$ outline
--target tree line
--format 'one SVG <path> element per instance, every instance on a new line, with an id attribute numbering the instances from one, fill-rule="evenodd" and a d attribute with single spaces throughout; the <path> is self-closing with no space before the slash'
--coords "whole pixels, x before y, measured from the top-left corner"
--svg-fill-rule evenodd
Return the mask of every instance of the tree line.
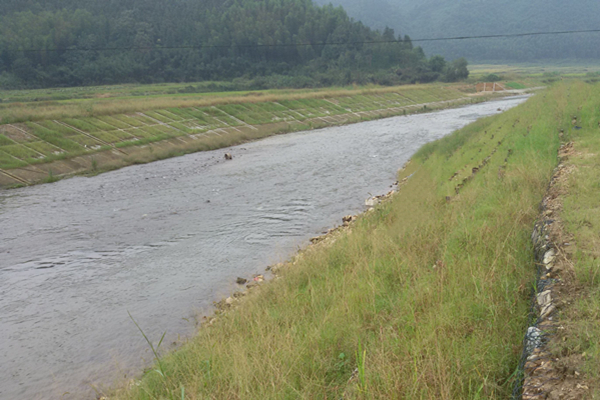
<path id="1" fill-rule="evenodd" d="M 160 0 L 22 0 L 2 2 L 0 9 L 0 88 L 8 89 L 131 83 L 140 83 L 244 80 L 258 86 L 304 87 L 356 83 L 392 84 L 464 79 L 468 74 L 465 59 L 449 63 L 440 56 L 427 57 L 421 47 L 414 47 L 408 36 L 402 37 L 389 28 L 377 31 L 351 19 L 341 7 L 314 5 L 311 0 L 174 0 L 167 2 Z"/>

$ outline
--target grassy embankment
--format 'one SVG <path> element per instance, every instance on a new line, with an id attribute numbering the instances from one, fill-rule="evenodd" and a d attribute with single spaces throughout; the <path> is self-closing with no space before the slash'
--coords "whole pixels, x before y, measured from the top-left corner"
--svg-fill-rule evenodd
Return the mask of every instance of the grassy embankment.
<path id="1" fill-rule="evenodd" d="M 571 268 L 566 271 L 573 291 L 568 295 L 563 294 L 563 300 L 567 303 L 560 305 L 558 320 L 562 328 L 559 332 L 560 339 L 551 344 L 551 350 L 556 357 L 574 357 L 579 360 L 578 370 L 592 390 L 589 398 L 600 399 L 600 286 L 600 115 L 600 85 L 589 85 L 579 84 L 569 88 L 562 100 L 569 103 L 569 116 L 577 118 L 577 125 L 582 129 L 573 129 L 569 123 L 563 122 L 566 135 L 565 140 L 573 142 L 574 153 L 565 161 L 566 166 L 575 166 L 561 190 L 563 194 L 563 206 L 559 218 L 564 225 L 566 240 L 570 241 L 570 246 L 565 246 Z"/>
<path id="2" fill-rule="evenodd" d="M 140 382 L 110 398 L 122 399 L 203 398 L 413 398 L 436 399 L 507 399 L 511 394 L 514 373 L 519 361 L 535 271 L 530 237 L 538 209 L 556 162 L 560 128 L 570 127 L 570 117 L 580 106 L 589 124 L 595 122 L 598 99 L 580 97 L 579 92 L 592 93 L 599 88 L 577 83 L 574 90 L 563 84 L 537 95 L 522 106 L 501 115 L 481 120 L 446 138 L 423 147 L 398 178 L 410 177 L 397 195 L 334 236 L 300 253 L 288 264 L 278 269 L 278 279 L 250 292 L 235 303 L 233 308 L 199 330 L 198 336 L 177 351 L 161 359 L 160 372 L 149 371 Z M 578 345 L 596 349 L 589 357 L 597 362 L 597 328 L 586 319 L 598 317 L 598 300 L 587 296 L 581 310 L 592 310 L 577 321 L 586 327 Z M 597 291 L 597 236 L 582 252 L 581 280 Z M 589 188 L 597 188 L 597 153 L 593 154 L 582 191 L 588 194 L 589 208 L 596 210 L 595 193 Z M 585 218 L 591 224 L 598 220 L 596 213 Z M 581 214 L 575 214 L 574 221 L 581 221 Z"/>
<path id="3" fill-rule="evenodd" d="M 0 183 L 20 180 L 24 183 L 42 180 L 51 175 L 101 171 L 197 151 L 215 149 L 279 133 L 361 121 L 388 116 L 448 107 L 452 101 L 456 104 L 480 101 L 484 98 L 471 98 L 456 86 L 436 84 L 383 88 L 372 88 L 317 90 L 291 90 L 237 93 L 134 96 L 129 96 L 130 92 L 115 91 L 126 95 L 103 99 L 74 99 L 59 101 L 20 103 L 7 103 L 0 105 Z M 73 97 L 80 96 L 79 92 L 74 92 Z"/>

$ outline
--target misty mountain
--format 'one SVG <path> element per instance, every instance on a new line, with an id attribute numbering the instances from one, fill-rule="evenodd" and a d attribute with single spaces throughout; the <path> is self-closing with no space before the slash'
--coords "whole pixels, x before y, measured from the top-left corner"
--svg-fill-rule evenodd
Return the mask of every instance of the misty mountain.
<path id="1" fill-rule="evenodd" d="M 552 0 L 364 0 L 315 0 L 320 4 L 342 5 L 350 16 L 374 28 L 391 27 L 398 33 L 410 35 L 411 39 L 506 34 L 537 32 L 600 29 L 600 3 L 596 0 L 578 0 L 572 1 Z M 600 59 L 600 33 L 555 35 L 518 38 L 473 39 L 455 41 L 433 42 L 414 42 L 428 53 L 440 54 L 449 58 L 465 57 L 472 61 L 533 61 L 543 59 Z"/>

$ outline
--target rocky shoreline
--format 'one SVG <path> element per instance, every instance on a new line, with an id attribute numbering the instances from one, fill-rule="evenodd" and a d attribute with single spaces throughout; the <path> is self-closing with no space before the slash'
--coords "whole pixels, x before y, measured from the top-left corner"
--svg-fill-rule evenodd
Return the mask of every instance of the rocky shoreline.
<path id="1" fill-rule="evenodd" d="M 265 270 L 267 276 L 260 274 L 256 274 L 249 278 L 237 277 L 236 284 L 240 286 L 240 290 L 234 291 L 229 297 L 213 302 L 214 308 L 214 313 L 210 316 L 202 316 L 203 324 L 211 325 L 222 315 L 241 304 L 240 300 L 256 290 L 263 284 L 267 283 L 271 280 L 276 280 L 280 278 L 282 270 L 296 265 L 298 260 L 305 252 L 310 251 L 317 246 L 328 246 L 332 245 L 340 234 L 349 233 L 353 224 L 364 215 L 373 211 L 377 206 L 390 200 L 410 178 L 410 176 L 393 183 L 390 187 L 391 190 L 385 194 L 373 196 L 365 200 L 366 211 L 355 215 L 347 215 L 342 218 L 342 224 L 334 227 L 330 229 L 322 235 L 313 237 L 309 241 L 310 243 L 291 257 L 289 261 L 268 266 Z M 404 171 L 411 162 L 409 159 L 397 173 Z"/>

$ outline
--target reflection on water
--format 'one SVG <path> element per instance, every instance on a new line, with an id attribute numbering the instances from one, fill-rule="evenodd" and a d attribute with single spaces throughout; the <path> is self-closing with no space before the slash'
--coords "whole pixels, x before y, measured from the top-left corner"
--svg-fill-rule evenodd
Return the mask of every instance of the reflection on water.
<path id="1" fill-rule="evenodd" d="M 388 190 L 397 170 L 422 144 L 441 137 L 481 117 L 519 104 L 525 98 L 515 98 L 429 114 L 399 117 L 341 127 L 283 135 L 228 149 L 234 158 L 231 162 L 222 159 L 224 150 L 201 153 L 123 169 L 90 178 L 74 178 L 50 184 L 0 192 L 0 361 L 0 399 L 31 398 L 66 398 L 94 398 L 92 386 L 104 387 L 137 372 L 153 358 L 127 312 L 132 314 L 150 337 L 157 338 L 167 330 L 169 342 L 193 333 L 195 313 L 209 307 L 213 300 L 233 289 L 235 278 L 263 271 L 268 264 L 283 260 L 312 236 L 340 222 L 343 215 L 360 212 L 365 198 Z"/>

